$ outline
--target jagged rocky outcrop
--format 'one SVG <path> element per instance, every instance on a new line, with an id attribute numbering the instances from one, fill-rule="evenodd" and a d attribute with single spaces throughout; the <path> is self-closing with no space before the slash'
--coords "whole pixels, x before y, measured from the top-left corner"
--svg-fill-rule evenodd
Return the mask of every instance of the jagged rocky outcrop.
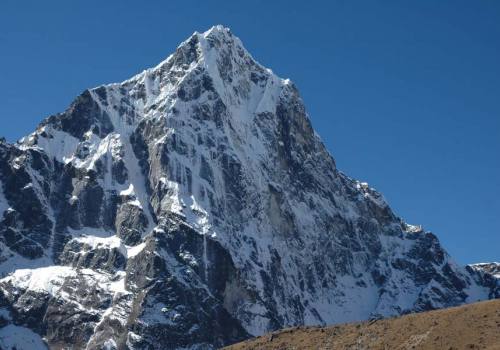
<path id="1" fill-rule="evenodd" d="M 332 157 L 312 128 L 296 86 L 257 63 L 228 28 L 217 26 L 202 34 L 195 33 L 163 62 L 121 83 L 106 85 L 83 92 L 65 112 L 46 118 L 32 134 L 13 144 L 0 140 L 0 277 L 0 341 L 5 348 L 20 341 L 27 347 L 45 343 L 49 348 L 98 349 L 211 349 L 285 326 L 323 324 L 389 316 L 456 305 L 498 296 L 497 278 L 485 269 L 465 268 L 454 263 L 433 234 L 408 224 L 394 214 L 382 196 L 366 184 L 352 179 L 338 170 Z"/>
<path id="2" fill-rule="evenodd" d="M 483 263 L 471 264 L 466 267 L 468 272 L 472 275 L 476 282 L 480 285 L 489 287 L 489 297 L 492 299 L 500 298 L 500 263 L 496 262 L 490 263 Z"/>

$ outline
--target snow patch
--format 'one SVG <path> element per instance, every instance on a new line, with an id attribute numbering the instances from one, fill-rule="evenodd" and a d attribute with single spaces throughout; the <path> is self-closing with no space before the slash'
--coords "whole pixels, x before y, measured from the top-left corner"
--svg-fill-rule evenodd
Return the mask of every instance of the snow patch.
<path id="1" fill-rule="evenodd" d="M 29 290 L 47 293 L 51 295 L 56 295 L 67 277 L 72 277 L 76 276 L 76 272 L 73 268 L 66 266 L 49 266 L 47 267 L 32 269 L 22 269 L 14 271 L 12 274 L 0 280 L 0 283 L 7 283 L 23 290 Z"/>
<path id="2" fill-rule="evenodd" d="M 144 243 L 143 243 L 138 244 L 138 245 L 130 247 L 127 248 L 127 257 L 130 258 L 131 258 L 137 255 L 145 248 L 146 244 Z"/>
<path id="3" fill-rule="evenodd" d="M 48 127 L 44 127 L 39 133 L 37 141 L 37 146 L 44 150 L 51 158 L 55 158 L 58 162 L 66 163 L 70 162 L 73 158 L 78 146 L 81 141 L 65 132 Z M 42 134 L 46 134 L 48 136 L 42 136 Z"/>
<path id="4" fill-rule="evenodd" d="M 494 277 L 498 279 L 500 279 L 500 263 L 498 262 L 492 262 L 490 263 L 478 263 L 469 265 L 470 267 L 476 271 L 487 273 Z"/>
<path id="5" fill-rule="evenodd" d="M 118 249 L 124 251 L 126 250 L 121 240 L 118 236 L 103 237 L 93 236 L 89 236 L 88 235 L 75 238 L 75 240 L 88 246 L 92 249 Z"/>
<path id="6" fill-rule="evenodd" d="M 127 189 L 120 192 L 120 195 L 123 196 L 130 196 L 135 195 L 134 189 L 134 185 L 132 184 L 131 183 Z"/>
<path id="7" fill-rule="evenodd" d="M 139 244 L 135 246 L 129 246 L 125 245 L 119 237 L 115 235 L 113 236 L 105 237 L 88 235 L 84 235 L 73 239 L 88 246 L 92 249 L 118 249 L 126 258 L 130 258 L 135 256 L 143 250 L 146 245 L 144 242 Z"/>

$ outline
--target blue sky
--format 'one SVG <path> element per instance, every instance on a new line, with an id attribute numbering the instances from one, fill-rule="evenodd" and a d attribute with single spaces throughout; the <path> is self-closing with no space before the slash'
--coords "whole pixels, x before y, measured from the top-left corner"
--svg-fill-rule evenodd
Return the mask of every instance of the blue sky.
<path id="1" fill-rule="evenodd" d="M 42 118 L 65 109 L 74 97 L 86 88 L 122 80 L 161 61 L 195 30 L 203 31 L 215 24 L 223 24 L 231 28 L 257 60 L 281 76 L 291 78 L 300 89 L 314 126 L 335 158 L 340 169 L 351 176 L 369 183 L 385 195 L 398 215 L 437 234 L 449 252 L 461 263 L 500 260 L 500 1 L 425 0 L 413 1 L 392 0 L 382 1 L 132 1 L 43 1 L 3 0 L 0 5 L 0 134 L 12 141 L 32 131 Z"/>

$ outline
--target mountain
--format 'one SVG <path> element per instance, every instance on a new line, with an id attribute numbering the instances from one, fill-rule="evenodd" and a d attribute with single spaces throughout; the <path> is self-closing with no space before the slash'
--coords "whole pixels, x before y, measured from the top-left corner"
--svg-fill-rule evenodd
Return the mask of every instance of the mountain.
<path id="1" fill-rule="evenodd" d="M 46 118 L 33 133 L 14 144 L 0 141 L 0 328 L 0 341 L 6 349 L 17 341 L 37 349 L 45 342 L 49 348 L 96 349 L 211 349 L 287 326 L 322 325 L 397 315 L 463 304 L 499 296 L 497 278 L 484 269 L 458 266 L 442 247 L 434 234 L 406 223 L 393 213 L 382 195 L 368 185 L 342 174 L 312 127 L 297 89 L 291 81 L 281 79 L 255 61 L 229 29 L 217 25 L 203 34 L 195 33 L 162 63 L 123 82 L 83 91 L 65 112 Z"/>
<path id="2" fill-rule="evenodd" d="M 496 262 L 491 262 L 493 263 L 482 263 L 472 264 L 467 267 L 477 273 L 484 275 L 484 274 L 489 275 L 493 277 L 500 278 L 500 263 Z"/>
<path id="3" fill-rule="evenodd" d="M 479 349 L 496 350 L 500 349 L 500 300 L 491 300 L 442 310 L 437 310 L 413 314 L 395 318 L 358 323 L 343 324 L 331 327 L 309 327 L 291 328 L 236 344 L 225 349 L 228 350 L 249 350 L 253 349 L 266 350 L 291 349 L 320 349 L 343 350 L 368 349 L 372 350 L 403 349 L 433 350 L 440 349 L 458 350 L 463 349 Z"/>

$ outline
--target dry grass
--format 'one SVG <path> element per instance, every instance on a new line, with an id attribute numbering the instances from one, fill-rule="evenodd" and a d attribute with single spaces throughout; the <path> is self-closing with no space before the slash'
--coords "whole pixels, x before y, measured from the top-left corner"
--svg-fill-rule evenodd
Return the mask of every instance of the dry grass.
<path id="1" fill-rule="evenodd" d="M 360 350 L 364 349 L 377 350 L 435 349 L 444 350 L 477 349 L 500 350 L 500 300 L 492 300 L 448 309 L 408 315 L 402 317 L 361 323 L 347 324 L 324 328 L 316 327 L 302 327 L 278 331 L 268 335 L 246 341 L 226 348 L 228 350 L 241 350 L 258 349 L 267 350 L 316 349 L 341 349 Z"/>

